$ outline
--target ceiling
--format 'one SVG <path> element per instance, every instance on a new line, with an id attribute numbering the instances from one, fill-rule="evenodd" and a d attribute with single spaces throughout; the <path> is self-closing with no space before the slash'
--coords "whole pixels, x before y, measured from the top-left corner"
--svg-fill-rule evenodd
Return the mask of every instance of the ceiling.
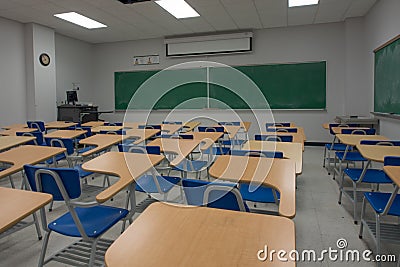
<path id="1" fill-rule="evenodd" d="M 293 26 L 344 21 L 346 18 L 364 16 L 378 0 L 320 0 L 319 5 L 303 7 L 288 8 L 287 0 L 185 0 L 199 13 L 201 17 L 178 20 L 152 1 L 125 5 L 116 0 L 0 0 L 0 17 L 6 18 L 24 23 L 32 22 L 44 25 L 54 29 L 58 33 L 91 43 L 98 43 L 144 39 L 171 36 L 218 32 Z M 58 13 L 69 12 L 74 11 L 108 25 L 108 28 L 89 30 L 61 20 L 52 15 Z"/>

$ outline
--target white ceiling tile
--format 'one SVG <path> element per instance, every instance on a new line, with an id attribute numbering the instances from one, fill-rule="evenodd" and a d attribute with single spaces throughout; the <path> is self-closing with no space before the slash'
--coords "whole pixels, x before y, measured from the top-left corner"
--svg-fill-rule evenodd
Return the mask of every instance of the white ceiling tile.
<path id="1" fill-rule="evenodd" d="M 346 16 L 347 17 L 351 17 L 364 16 L 373 6 L 376 2 L 376 0 L 353 0 L 352 4 L 348 10 Z"/>
<path id="2" fill-rule="evenodd" d="M 255 0 L 255 5 L 257 10 L 263 27 L 265 28 L 280 27 L 287 26 L 287 2 L 280 0 Z"/>
<path id="3" fill-rule="evenodd" d="M 237 0 L 221 0 L 222 3 L 225 9 L 228 13 L 230 17 L 234 20 L 236 25 L 241 29 L 256 28 L 254 29 L 262 28 L 262 25 L 260 19 L 253 1 L 251 0 L 245 0 L 241 1 Z"/>
<path id="4" fill-rule="evenodd" d="M 318 8 L 317 14 L 315 20 L 316 23 L 322 23 L 335 22 L 342 21 L 346 18 L 345 17 L 346 12 L 351 4 L 351 1 L 347 0 L 337 0 L 335 1 L 330 0 L 326 1 L 321 1 Z"/>
<path id="5" fill-rule="evenodd" d="M 201 17 L 209 23 L 214 29 L 218 31 L 233 30 L 239 29 L 220 2 L 215 0 L 211 1 L 210 0 L 198 1 L 194 1 L 190 1 L 191 5 L 200 13 Z"/>
<path id="6" fill-rule="evenodd" d="M 318 7 L 316 6 L 307 6 L 305 7 L 300 7 L 288 8 L 288 25 L 292 26 L 295 25 L 300 25 L 313 24 L 316 14 Z"/>

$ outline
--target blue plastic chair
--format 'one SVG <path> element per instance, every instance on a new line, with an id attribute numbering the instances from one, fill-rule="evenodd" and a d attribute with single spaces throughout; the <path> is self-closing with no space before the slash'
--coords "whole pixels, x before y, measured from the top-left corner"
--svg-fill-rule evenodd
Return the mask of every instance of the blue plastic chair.
<path id="1" fill-rule="evenodd" d="M 123 123 L 121 122 L 107 122 L 103 124 L 106 126 L 123 126 Z"/>
<path id="2" fill-rule="evenodd" d="M 250 184 L 240 184 L 239 189 L 241 194 L 244 201 L 249 201 L 257 203 L 273 203 L 278 204 L 280 197 L 279 192 L 269 187 L 264 186 L 260 186 L 253 191 L 254 184 L 252 187 Z M 244 150 L 232 150 L 230 155 L 241 156 L 254 156 L 272 158 L 283 158 L 283 153 L 275 151 L 266 151 Z"/>
<path id="3" fill-rule="evenodd" d="M 149 140 L 153 140 L 160 137 L 162 128 L 162 125 L 152 125 L 148 124 L 150 125 L 138 125 L 138 129 L 153 129 L 160 130 L 160 132 L 152 137 L 150 138 L 149 139 Z"/>
<path id="4" fill-rule="evenodd" d="M 340 191 L 338 203 L 341 204 L 343 194 L 348 197 L 353 204 L 353 211 L 354 223 L 357 224 L 357 195 L 358 191 L 357 189 L 358 185 L 362 183 L 367 184 L 377 184 L 377 189 L 379 192 L 379 184 L 393 184 L 392 180 L 385 174 L 383 170 L 379 169 L 370 169 L 369 167 L 372 161 L 368 161 L 364 168 L 345 168 L 341 177 L 340 187 Z M 362 140 L 359 144 L 370 145 L 379 145 L 396 146 L 400 146 L 400 141 L 392 141 L 370 140 Z M 352 188 L 354 189 L 350 193 L 345 190 L 343 186 L 346 177 L 348 177 L 352 183 Z M 400 165 L 400 158 L 396 161 L 392 158 L 387 158 L 384 163 L 386 165 Z"/>
<path id="5" fill-rule="evenodd" d="M 267 141 L 284 142 L 293 142 L 293 136 L 291 135 L 264 135 L 256 134 L 255 136 L 255 140 L 260 141 Z"/>
<path id="6" fill-rule="evenodd" d="M 156 175 L 154 172 L 150 174 L 145 174 L 140 177 L 137 181 L 135 190 L 141 192 L 149 194 L 154 193 L 158 193 L 163 195 L 165 200 L 167 200 L 167 195 L 173 187 L 179 184 L 181 180 L 180 177 L 160 175 Z M 126 145 L 120 144 L 117 149 L 121 152 L 139 153 L 143 154 L 145 153 L 150 154 L 161 155 L 160 147 L 156 146 L 146 146 Z"/>
<path id="7" fill-rule="evenodd" d="M 266 129 L 268 129 L 270 127 L 290 127 L 291 125 L 291 123 L 289 122 L 276 122 L 274 123 L 266 123 L 265 126 L 266 124 Z"/>
<path id="8" fill-rule="evenodd" d="M 89 266 L 94 266 L 96 259 L 96 245 L 102 235 L 121 220 L 128 219 L 131 221 L 131 218 L 126 218 L 129 213 L 126 209 L 117 208 L 98 204 L 97 202 L 83 203 L 78 200 L 81 195 L 81 187 L 79 174 L 75 169 L 55 168 L 47 168 L 28 165 L 24 165 L 24 169 L 30 186 L 33 191 L 42 192 L 52 194 L 54 201 L 65 201 L 68 212 L 59 217 L 48 224 L 44 207 L 40 211 L 42 222 L 42 229 L 46 232 L 41 252 L 38 266 L 42 266 L 52 260 L 57 260 L 58 258 L 44 260 L 50 235 L 53 231 L 62 235 L 73 237 L 79 237 L 86 241 L 91 243 Z M 63 259 L 62 263 L 73 264 L 74 260 Z M 71 258 L 76 259 L 73 255 Z"/>
<path id="9" fill-rule="evenodd" d="M 297 128 L 267 128 L 266 131 L 269 132 L 284 132 L 293 133 L 297 133 Z"/>
<path id="10" fill-rule="evenodd" d="M 45 132 L 46 132 L 45 123 L 42 121 L 27 121 L 28 128 L 35 128 L 40 130 L 38 131 Z"/>
<path id="11" fill-rule="evenodd" d="M 241 124 L 241 122 L 239 121 L 235 121 L 231 122 L 218 122 L 219 125 L 229 125 L 240 126 Z"/>
<path id="12" fill-rule="evenodd" d="M 43 133 L 39 131 L 34 131 L 36 132 L 16 132 L 16 135 L 19 136 L 32 136 L 36 138 L 36 139 L 26 143 L 25 144 L 29 145 L 33 145 L 46 146 L 47 145 L 45 141 L 44 140 Z"/>
<path id="13" fill-rule="evenodd" d="M 183 124 L 182 121 L 163 121 L 162 124 L 167 124 L 182 125 Z"/>
<path id="14" fill-rule="evenodd" d="M 204 154 L 220 155 L 224 155 L 229 154 L 230 150 L 230 148 L 228 147 L 222 147 L 222 143 L 221 140 L 218 140 L 217 144 L 219 145 L 216 147 L 214 147 L 204 150 L 203 151 Z M 224 132 L 224 127 L 216 126 L 218 127 L 206 126 L 199 126 L 198 129 L 199 132 Z"/>
<path id="15" fill-rule="evenodd" d="M 360 228 L 359 237 L 362 238 L 364 226 L 368 228 L 372 234 L 372 237 L 375 242 L 376 246 L 376 255 L 379 255 L 381 252 L 381 239 L 398 243 L 397 235 L 391 236 L 392 231 L 397 231 L 397 225 L 391 224 L 385 224 L 381 222 L 382 217 L 391 216 L 400 217 L 400 195 L 398 195 L 399 187 L 396 185 L 393 193 L 375 192 L 365 192 L 364 195 L 361 214 L 361 221 Z M 400 166 L 400 157 L 385 157 L 384 162 L 384 166 Z M 375 222 L 368 222 L 365 218 L 365 211 L 367 202 L 371 207 L 375 214 Z"/>
<path id="16" fill-rule="evenodd" d="M 185 193 L 186 201 L 188 205 L 201 206 L 223 209 L 238 211 L 249 211 L 248 206 L 244 203 L 236 184 L 230 183 L 224 183 L 210 182 L 201 180 L 183 179 L 182 182 L 183 189 Z"/>

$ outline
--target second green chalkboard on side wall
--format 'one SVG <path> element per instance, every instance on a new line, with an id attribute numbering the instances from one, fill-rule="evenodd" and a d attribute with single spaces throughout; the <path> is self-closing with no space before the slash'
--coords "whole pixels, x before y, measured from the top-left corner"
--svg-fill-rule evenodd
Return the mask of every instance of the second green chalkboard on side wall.
<path id="1" fill-rule="evenodd" d="M 374 111 L 376 112 L 400 114 L 400 35 L 375 50 L 374 79 Z"/>

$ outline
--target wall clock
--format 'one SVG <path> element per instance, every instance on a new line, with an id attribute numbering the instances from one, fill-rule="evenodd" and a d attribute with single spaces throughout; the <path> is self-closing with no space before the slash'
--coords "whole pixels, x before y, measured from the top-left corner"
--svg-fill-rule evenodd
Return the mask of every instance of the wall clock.
<path id="1" fill-rule="evenodd" d="M 40 63 L 44 66 L 48 66 L 50 63 L 50 56 L 48 54 L 44 53 L 42 53 L 39 57 L 39 59 Z"/>

